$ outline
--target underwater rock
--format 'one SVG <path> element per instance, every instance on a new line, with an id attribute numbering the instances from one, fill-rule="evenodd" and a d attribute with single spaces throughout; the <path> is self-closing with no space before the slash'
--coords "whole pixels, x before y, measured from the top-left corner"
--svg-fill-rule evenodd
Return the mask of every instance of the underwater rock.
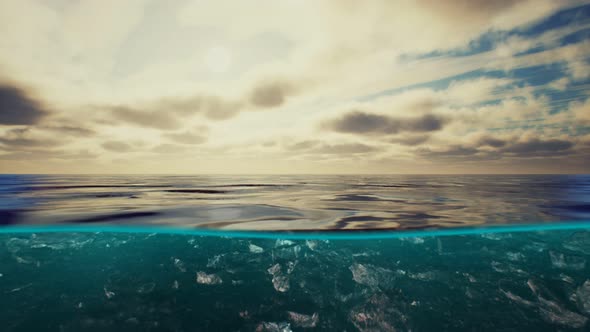
<path id="1" fill-rule="evenodd" d="M 277 239 L 275 243 L 275 247 L 278 248 L 280 247 L 291 246 L 295 244 L 296 243 L 290 240 L 282 239 Z"/>
<path id="2" fill-rule="evenodd" d="M 204 272 L 200 271 L 196 273 L 196 279 L 197 283 L 201 284 L 212 285 L 222 284 L 222 279 L 218 276 L 215 274 L 208 274 Z"/>
<path id="3" fill-rule="evenodd" d="M 292 332 L 291 327 L 290 329 L 290 324 L 286 322 L 274 323 L 276 322 L 261 322 L 256 328 L 255 332 Z"/>
<path id="4" fill-rule="evenodd" d="M 551 250 L 549 253 L 552 264 L 554 267 L 564 269 L 581 270 L 585 268 L 586 264 L 586 260 L 584 258 L 576 256 L 567 256 L 562 253 L 555 252 Z"/>
<path id="5" fill-rule="evenodd" d="M 264 251 L 265 250 L 261 247 L 257 246 L 253 244 L 250 244 L 249 247 L 249 251 L 252 253 L 263 253 Z"/>
<path id="6" fill-rule="evenodd" d="M 311 328 L 316 327 L 317 324 L 319 320 L 319 316 L 316 312 L 312 315 L 307 315 L 298 313 L 291 311 L 286 312 L 288 313 L 289 319 L 295 326 L 305 328 Z"/>
<path id="7" fill-rule="evenodd" d="M 282 247 L 278 249 L 274 249 L 272 253 L 273 259 L 278 258 L 289 260 L 296 259 L 300 256 L 301 249 L 301 245 L 294 245 L 296 246 L 286 247 Z"/>
<path id="8" fill-rule="evenodd" d="M 539 297 L 539 301 L 540 305 L 539 309 L 544 319 L 549 322 L 570 327 L 575 328 L 580 328 L 587 324 L 588 318 L 577 313 L 568 310 L 560 306 L 555 302 Z"/>
<path id="9" fill-rule="evenodd" d="M 288 291 L 290 287 L 288 275 L 283 274 L 281 266 L 277 263 L 267 270 L 270 275 L 271 273 L 272 277 L 272 282 L 273 286 L 276 290 L 280 292 L 284 292 Z"/>
<path id="10" fill-rule="evenodd" d="M 223 254 L 219 254 L 221 255 L 216 255 L 212 258 L 208 259 L 208 262 L 206 266 L 209 268 L 219 268 L 222 264 L 221 259 L 223 256 Z"/>
<path id="11" fill-rule="evenodd" d="M 377 293 L 372 296 L 362 305 L 360 305 L 352 309 L 349 314 L 349 319 L 358 330 L 364 332 L 382 331 L 389 332 L 394 332 L 397 330 L 393 323 L 402 324 L 405 322 L 405 317 L 395 309 L 392 302 L 386 295 Z"/>
<path id="12" fill-rule="evenodd" d="M 392 279 L 392 271 L 382 268 L 377 267 L 370 265 L 366 265 L 355 263 L 348 268 L 352 273 L 354 281 L 360 284 L 368 286 L 373 288 L 391 283 Z"/>
<path id="13" fill-rule="evenodd" d="M 583 312 L 587 314 L 590 314 L 590 280 L 586 280 L 583 285 L 582 285 L 576 289 L 575 294 L 575 299 L 579 309 Z"/>
<path id="14" fill-rule="evenodd" d="M 508 260 L 515 262 L 521 261 L 525 258 L 523 254 L 519 252 L 507 252 L 506 255 Z"/>

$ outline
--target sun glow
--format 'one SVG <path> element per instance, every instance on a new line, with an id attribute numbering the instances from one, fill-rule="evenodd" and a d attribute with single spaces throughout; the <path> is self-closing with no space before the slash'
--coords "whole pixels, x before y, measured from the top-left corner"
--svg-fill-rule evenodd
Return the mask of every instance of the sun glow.
<path id="1" fill-rule="evenodd" d="M 227 48 L 221 47 L 211 47 L 206 53 L 204 59 L 204 64 L 207 69 L 208 70 L 215 73 L 222 73 L 226 72 L 230 69 L 232 62 L 232 57 L 230 52 Z"/>

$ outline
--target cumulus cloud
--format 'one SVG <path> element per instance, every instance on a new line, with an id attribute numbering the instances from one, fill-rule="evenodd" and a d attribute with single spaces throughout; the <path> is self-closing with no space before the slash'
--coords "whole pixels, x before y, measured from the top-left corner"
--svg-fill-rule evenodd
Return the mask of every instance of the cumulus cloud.
<path id="1" fill-rule="evenodd" d="M 285 103 L 287 97 L 295 91 L 292 85 L 283 81 L 270 81 L 268 82 L 264 82 L 255 87 L 249 96 L 249 100 L 252 105 L 263 108 L 275 107 L 280 106 Z"/>
<path id="2" fill-rule="evenodd" d="M 134 148 L 129 144 L 124 142 L 118 141 L 108 141 L 106 142 L 105 142 L 101 145 L 104 149 L 109 151 L 121 153 L 122 152 L 129 152 L 134 150 Z"/>
<path id="3" fill-rule="evenodd" d="M 437 147 L 421 147 L 415 150 L 418 155 L 429 158 L 458 159 L 485 160 L 509 158 L 552 157 L 557 157 L 574 153 L 575 141 L 572 139 L 561 139 L 534 137 L 531 133 L 525 137 L 509 140 L 490 136 L 486 136 L 477 141 L 469 143 L 463 143 L 447 144 Z"/>
<path id="4" fill-rule="evenodd" d="M 189 132 L 184 132 L 180 133 L 172 133 L 164 135 L 165 137 L 170 139 L 178 143 L 187 144 L 193 144 L 195 145 L 205 143 L 207 140 L 207 136 L 202 134 Z"/>
<path id="5" fill-rule="evenodd" d="M 418 134 L 419 135 L 411 135 L 413 134 L 407 135 L 406 134 L 390 139 L 389 142 L 396 144 L 398 144 L 410 146 L 416 146 L 426 142 L 427 142 L 431 136 Z"/>
<path id="6" fill-rule="evenodd" d="M 159 167 L 177 166 L 181 158 L 200 158 L 199 166 L 210 170 L 272 169 L 283 160 L 323 161 L 325 169 L 355 168 L 352 160 L 362 160 L 374 170 L 387 172 L 393 169 L 376 161 L 403 159 L 410 165 L 434 159 L 433 167 L 465 161 L 518 160 L 515 164 L 539 158 L 583 156 L 588 145 L 581 137 L 590 122 L 587 95 L 589 41 L 577 40 L 589 24 L 576 18 L 575 10 L 553 22 L 560 26 L 572 19 L 572 24 L 556 28 L 542 21 L 559 10 L 578 5 L 580 1 L 526 0 L 475 1 L 453 0 L 444 3 L 432 0 L 304 1 L 256 0 L 257 6 L 229 0 L 181 2 L 163 5 L 134 0 L 119 8 L 110 0 L 99 6 L 84 1 L 53 6 L 31 1 L 0 2 L 0 48 L 12 51 L 0 53 L 0 65 L 10 77 L 28 79 L 43 93 L 45 103 L 20 85 L 0 84 L 0 148 L 5 160 L 32 160 L 32 150 L 40 156 L 75 156 L 77 152 L 96 148 L 104 156 L 142 150 L 125 163 L 132 172 L 156 154 L 170 154 L 153 162 Z M 113 23 L 104 29 L 97 29 L 107 17 Z M 293 165 L 286 161 L 280 171 L 291 172 Z M 57 144 L 70 152 L 50 152 Z M 8 130 L 14 126 L 27 127 L 23 132 Z M 210 132 L 197 126 L 204 124 L 212 128 Z M 213 53 L 225 59 L 210 58 Z"/>
<path id="7" fill-rule="evenodd" d="M 400 132 L 428 132 L 440 130 L 446 122 L 446 119 L 440 116 L 428 114 L 417 117 L 409 117 L 403 118 L 363 112 L 359 111 L 352 111 L 337 119 L 323 123 L 323 127 L 337 132 L 344 133 L 374 135 L 383 135 L 396 134 Z"/>
<path id="8" fill-rule="evenodd" d="M 344 155 L 349 154 L 359 154 L 373 152 L 380 150 L 380 148 L 378 147 L 361 143 L 335 143 L 323 142 L 319 140 L 309 140 L 305 141 L 301 141 L 287 146 L 287 150 L 297 153 L 310 154 L 340 154 Z"/>
<path id="9" fill-rule="evenodd" d="M 120 107 L 114 107 L 110 109 L 112 115 L 115 119 L 125 123 L 133 124 L 150 128 L 165 129 L 175 129 L 181 126 L 178 118 L 174 114 L 174 112 L 156 111 L 145 111 L 122 106 Z"/>
<path id="10" fill-rule="evenodd" d="M 3 136 L 0 136 L 0 146 L 3 150 L 8 151 L 28 150 L 33 149 L 47 147 L 53 147 L 62 144 L 62 141 L 55 138 L 40 135 L 36 133 L 30 128 L 26 127 L 26 128 L 11 129 L 5 132 Z"/>
<path id="11" fill-rule="evenodd" d="M 37 124 L 44 117 L 49 114 L 49 111 L 43 103 L 22 88 L 16 86 L 0 83 L 0 125 L 28 125 Z"/>

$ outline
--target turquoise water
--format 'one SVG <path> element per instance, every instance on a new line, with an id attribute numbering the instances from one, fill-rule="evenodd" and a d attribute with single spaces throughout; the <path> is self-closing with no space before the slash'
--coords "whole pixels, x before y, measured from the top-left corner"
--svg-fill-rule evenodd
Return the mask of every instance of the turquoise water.
<path id="1" fill-rule="evenodd" d="M 369 233 L 364 237 L 360 234 L 353 240 L 332 234 L 239 233 L 242 237 L 206 235 L 202 233 L 162 234 L 153 229 L 107 229 L 97 233 L 98 228 L 80 232 L 76 228 L 4 230 L 0 237 L 0 283 L 3 295 L 0 299 L 0 318 L 4 331 L 387 331 L 575 331 L 589 330 L 590 304 L 590 231 L 585 223 L 568 223 L 562 230 L 538 226 L 539 231 L 503 228 L 497 233 L 479 231 L 453 235 L 431 232 L 422 237 L 407 233 L 405 238 Z"/>
<path id="2" fill-rule="evenodd" d="M 434 331 L 590 331 L 590 176 L 518 175 L 492 176 L 72 176 L 0 175 L 0 331 Z"/>

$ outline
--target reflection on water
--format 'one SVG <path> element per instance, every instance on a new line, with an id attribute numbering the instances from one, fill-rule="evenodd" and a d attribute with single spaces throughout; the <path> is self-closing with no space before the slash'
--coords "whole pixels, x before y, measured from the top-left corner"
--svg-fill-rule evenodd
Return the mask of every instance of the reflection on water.
<path id="1" fill-rule="evenodd" d="M 523 223 L 565 220 L 573 221 L 590 218 L 590 175 L 562 176 L 549 175 L 431 176 L 314 176 L 310 175 L 282 176 L 62 176 L 1 175 L 0 180 L 0 220 L 2 224 L 105 223 L 257 230 L 344 230 L 367 229 L 416 229 Z"/>

